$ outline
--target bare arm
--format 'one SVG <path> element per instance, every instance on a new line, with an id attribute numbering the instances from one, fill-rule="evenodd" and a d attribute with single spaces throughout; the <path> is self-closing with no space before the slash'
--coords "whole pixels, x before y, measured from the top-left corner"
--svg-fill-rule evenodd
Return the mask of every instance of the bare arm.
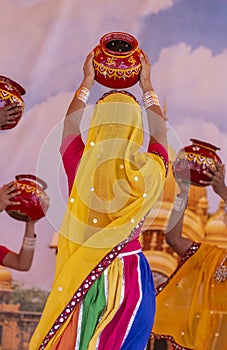
<path id="1" fill-rule="evenodd" d="M 180 192 L 177 196 L 174 203 L 170 216 L 165 237 L 167 242 L 173 249 L 176 252 L 182 257 L 189 248 L 193 242 L 190 239 L 182 237 L 182 231 L 184 215 L 187 204 L 188 196 L 188 185 L 183 182 L 182 183 L 179 179 L 178 183 L 180 187 Z"/>
<path id="2" fill-rule="evenodd" d="M 84 102 L 77 98 L 77 91 L 74 95 L 66 113 L 66 116 L 64 124 L 63 136 L 62 139 L 71 134 L 77 135 L 80 134 L 80 127 L 79 129 L 81 119 L 83 114 L 83 110 L 86 106 Z M 89 90 L 91 89 L 94 83 L 95 71 L 93 65 L 93 59 L 94 53 L 92 52 L 87 55 L 83 68 L 84 76 L 79 88 L 79 89 L 83 87 Z"/>
<path id="3" fill-rule="evenodd" d="M 157 142 L 161 143 L 167 150 L 167 142 L 166 127 L 164 117 L 161 109 L 159 105 L 153 104 L 147 108 L 148 123 L 150 136 L 150 143 Z M 149 58 L 143 50 L 141 57 L 140 55 L 142 69 L 140 75 L 140 86 L 143 92 L 143 94 L 154 90 L 150 77 L 151 74 L 150 69 L 150 65 Z"/>
<path id="4" fill-rule="evenodd" d="M 26 222 L 25 227 L 25 231 L 23 243 L 21 248 L 19 254 L 12 252 L 7 253 L 3 260 L 3 265 L 8 267 L 11 268 L 22 271 L 28 271 L 31 266 L 33 259 L 35 242 L 35 238 L 36 236 L 34 231 L 35 223 L 34 221 L 29 221 L 31 222 Z M 28 240 L 25 240 L 27 236 Z"/>
<path id="5" fill-rule="evenodd" d="M 182 257 L 192 243 L 192 241 L 186 238 L 182 237 L 182 230 L 184 213 L 186 205 L 188 192 L 187 186 L 183 181 L 177 180 L 181 190 L 178 196 L 182 199 L 185 204 L 182 206 L 181 210 L 176 211 L 173 207 L 168 224 L 166 235 L 166 240 L 169 245 Z M 225 183 L 225 167 L 217 163 L 216 166 L 216 170 L 210 167 L 208 170 L 203 172 L 210 178 L 210 181 L 206 181 L 200 180 L 201 184 L 207 185 L 211 185 L 215 193 L 217 193 L 225 202 L 227 199 L 227 187 Z"/>

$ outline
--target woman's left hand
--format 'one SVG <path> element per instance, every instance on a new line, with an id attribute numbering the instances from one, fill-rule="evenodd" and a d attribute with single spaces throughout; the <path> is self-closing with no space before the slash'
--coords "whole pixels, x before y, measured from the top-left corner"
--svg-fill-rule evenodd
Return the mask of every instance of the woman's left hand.
<path id="1" fill-rule="evenodd" d="M 153 90 L 153 87 L 150 78 L 150 73 L 151 75 L 150 68 L 150 63 L 148 55 L 143 51 L 141 49 L 140 59 L 141 63 L 140 82 L 140 87 L 142 88 L 143 92 L 143 93 Z"/>
<path id="2" fill-rule="evenodd" d="M 225 183 L 225 166 L 216 162 L 216 169 L 215 171 L 212 167 L 208 167 L 208 171 L 204 170 L 203 173 L 211 180 L 207 181 L 200 180 L 200 183 L 204 185 L 211 185 L 213 188 L 214 192 L 218 194 L 222 199 L 227 200 L 227 187 Z"/>

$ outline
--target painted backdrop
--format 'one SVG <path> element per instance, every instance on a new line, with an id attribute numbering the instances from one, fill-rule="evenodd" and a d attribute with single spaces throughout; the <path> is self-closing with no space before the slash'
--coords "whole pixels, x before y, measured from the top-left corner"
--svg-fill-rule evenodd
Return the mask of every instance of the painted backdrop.
<path id="1" fill-rule="evenodd" d="M 38 240 L 33 265 L 30 271 L 25 273 L 12 271 L 14 279 L 29 285 L 50 289 L 55 267 L 55 254 L 48 247 L 63 215 L 67 191 L 65 175 L 62 169 L 59 152 L 62 122 L 68 105 L 82 78 L 82 68 L 85 57 L 98 43 L 101 36 L 110 31 L 124 31 L 136 36 L 140 47 L 148 53 L 152 66 L 152 79 L 162 104 L 166 99 L 169 128 L 175 136 L 174 147 L 190 144 L 189 138 L 198 138 L 220 147 L 219 156 L 227 163 L 227 122 L 227 94 L 227 42 L 226 38 L 227 26 L 227 2 L 223 0 L 144 0 L 116 1 L 90 0 L 3 0 L 0 6 L 0 27 L 1 37 L 0 74 L 7 76 L 19 82 L 27 91 L 24 98 L 26 106 L 23 118 L 15 129 L 0 134 L 0 185 L 12 180 L 16 174 L 36 173 L 47 181 L 51 204 L 47 217 L 39 222 L 36 229 Z M 14 250 L 18 250 L 23 236 L 24 224 L 12 219 L 5 212 L 1 214 L 0 236 L 1 243 Z M 94 103 L 106 89 L 96 83 L 90 103 Z M 217 209 L 218 201 L 214 194 L 208 191 L 211 202 L 211 211 Z M 138 84 L 130 90 L 139 97 L 141 93 Z"/>

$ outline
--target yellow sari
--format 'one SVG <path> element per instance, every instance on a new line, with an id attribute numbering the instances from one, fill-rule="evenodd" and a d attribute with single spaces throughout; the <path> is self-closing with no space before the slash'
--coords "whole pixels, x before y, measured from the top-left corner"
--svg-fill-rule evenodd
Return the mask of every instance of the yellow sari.
<path id="1" fill-rule="evenodd" d="M 153 334 L 165 339 L 170 340 L 174 346 L 178 345 L 177 349 L 213 350 L 223 350 L 227 349 L 227 338 L 226 334 L 227 328 L 227 281 L 217 282 L 215 278 L 215 274 L 216 270 L 223 260 L 226 250 L 206 244 L 193 244 L 183 259 L 182 264 L 170 278 L 168 282 L 158 287 L 158 294 L 156 300 L 156 312 L 153 330 Z"/>
<path id="2" fill-rule="evenodd" d="M 71 308 L 72 304 L 79 302 L 85 293 L 84 288 L 89 288 L 93 272 L 103 268 L 104 263 L 110 264 L 116 253 L 125 244 L 133 238 L 136 231 L 159 196 L 163 187 L 165 176 L 165 169 L 164 164 L 160 157 L 146 152 L 141 152 L 143 137 L 141 110 L 139 105 L 132 97 L 120 92 L 116 92 L 107 96 L 99 101 L 95 108 L 90 127 L 84 152 L 77 171 L 60 232 L 55 276 L 51 293 L 48 299 L 41 319 L 30 343 L 30 350 L 45 349 L 50 349 L 64 331 L 72 316 L 66 317 L 67 310 Z"/>

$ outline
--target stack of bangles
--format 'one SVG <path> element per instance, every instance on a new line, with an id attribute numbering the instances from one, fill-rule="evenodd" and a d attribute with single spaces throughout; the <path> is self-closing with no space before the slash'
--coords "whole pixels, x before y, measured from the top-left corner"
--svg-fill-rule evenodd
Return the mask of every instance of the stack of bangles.
<path id="1" fill-rule="evenodd" d="M 36 235 L 33 237 L 24 237 L 23 241 L 22 248 L 28 250 L 34 250 L 36 243 Z"/>
<path id="2" fill-rule="evenodd" d="M 80 87 L 76 92 L 76 98 L 83 102 L 86 106 L 88 101 L 88 100 L 90 96 L 90 90 L 85 87 Z"/>
<path id="3" fill-rule="evenodd" d="M 149 91 L 145 93 L 144 93 L 142 98 L 143 100 L 143 101 L 145 108 L 149 108 L 150 106 L 155 105 L 160 107 L 160 105 L 158 97 L 155 91 Z"/>
<path id="4" fill-rule="evenodd" d="M 188 201 L 188 197 L 184 198 L 179 195 L 178 194 L 175 198 L 173 205 L 173 208 L 174 210 L 179 212 L 183 210 L 187 207 Z"/>

